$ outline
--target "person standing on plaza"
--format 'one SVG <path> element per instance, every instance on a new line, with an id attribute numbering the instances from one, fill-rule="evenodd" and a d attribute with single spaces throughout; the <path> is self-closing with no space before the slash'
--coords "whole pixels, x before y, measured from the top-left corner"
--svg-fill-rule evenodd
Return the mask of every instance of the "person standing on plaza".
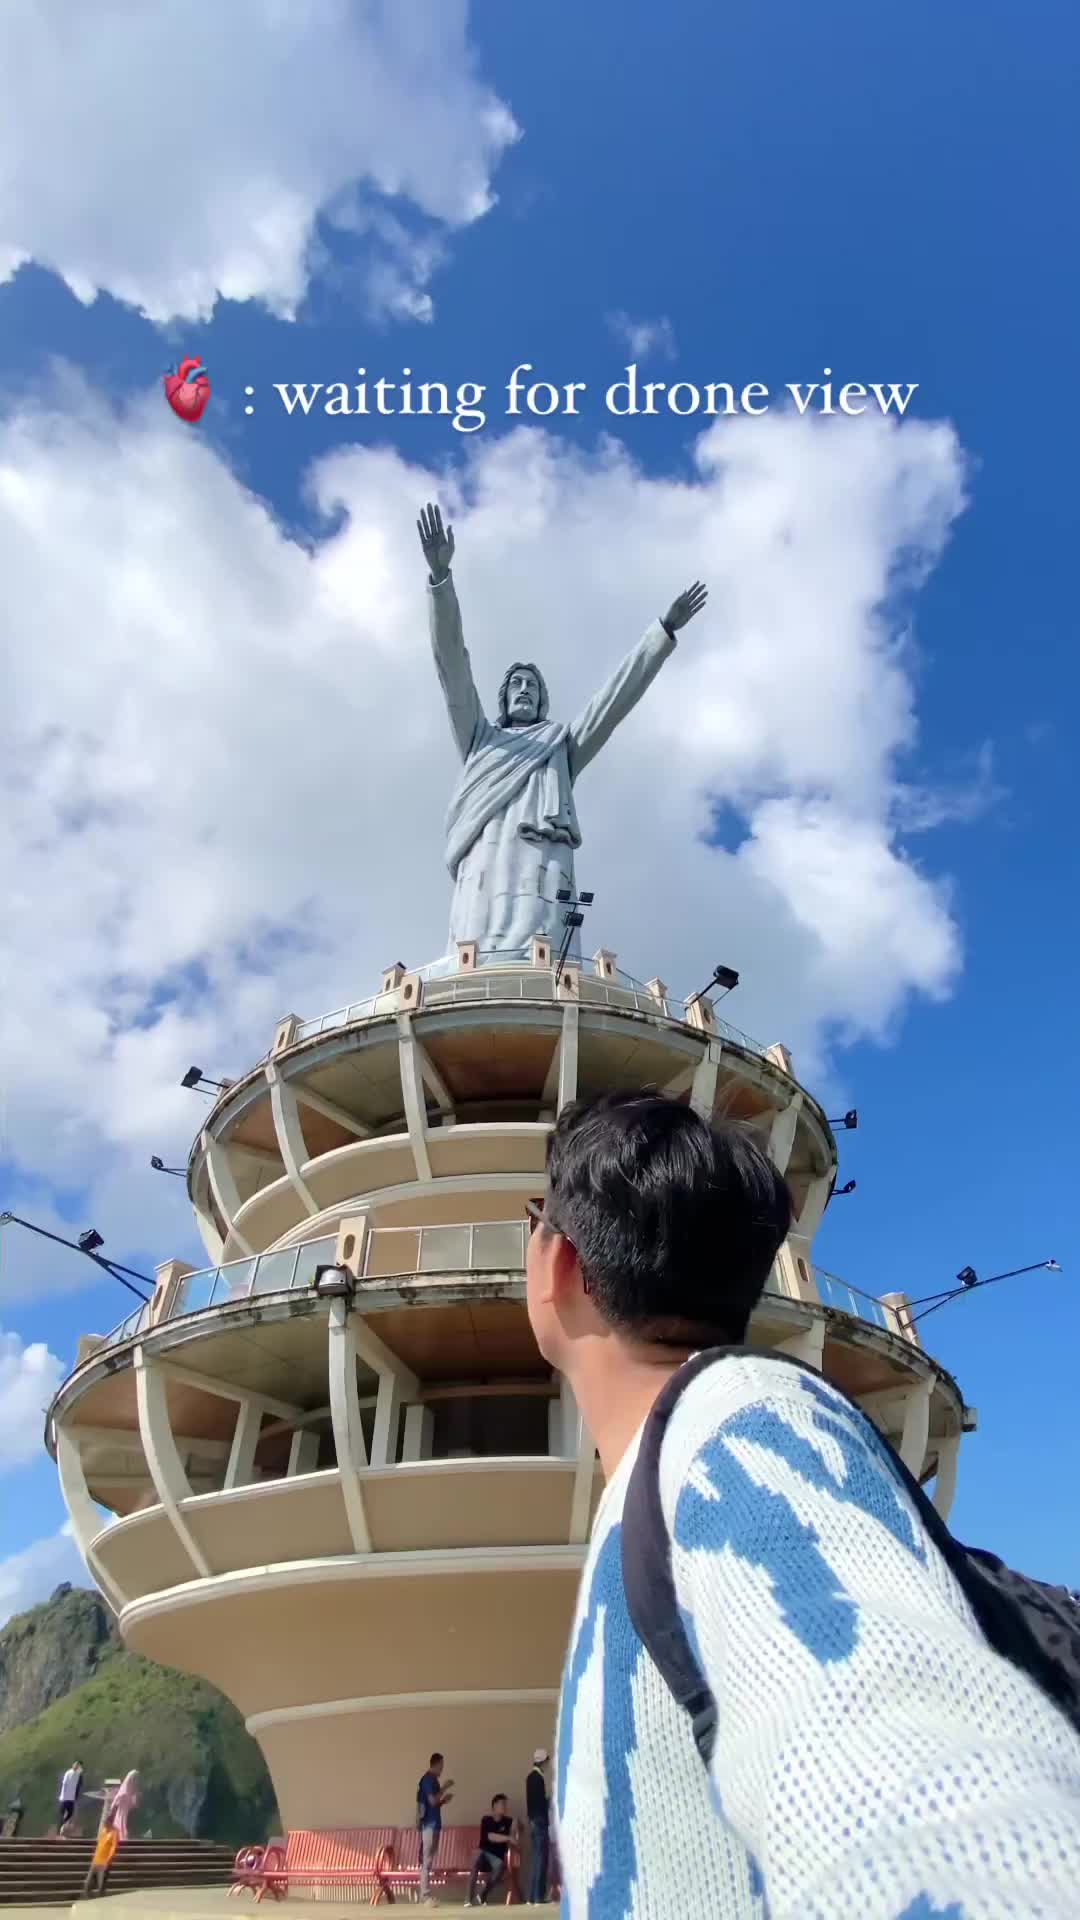
<path id="1" fill-rule="evenodd" d="M 109 1875 L 119 1844 L 119 1835 L 113 1814 L 110 1810 L 105 1817 L 98 1835 L 92 1860 L 84 1883 L 82 1897 L 88 1898 L 105 1895 Z"/>
<path id="2" fill-rule="evenodd" d="M 550 1812 L 548 1787 L 545 1769 L 550 1761 L 547 1749 L 537 1749 L 533 1756 L 533 1762 L 526 1779 L 526 1811 L 530 1829 L 531 1853 L 528 1905 L 544 1904 L 547 1895 L 550 1842 Z"/>
<path id="3" fill-rule="evenodd" d="M 138 1772 L 131 1769 L 123 1779 L 108 1811 L 108 1816 L 116 1830 L 118 1842 L 126 1841 L 128 1837 L 128 1822 L 130 1814 L 138 1803 Z"/>
<path id="4" fill-rule="evenodd" d="M 76 1761 L 64 1772 L 59 1791 L 59 1815 L 57 1833 L 58 1838 L 64 1837 L 75 1816 L 83 1782 L 83 1768 L 81 1762 Z"/>
<path id="5" fill-rule="evenodd" d="M 417 1794 L 417 1825 L 420 1837 L 420 1900 L 434 1905 L 430 1892 L 430 1877 L 437 1853 L 442 1824 L 442 1808 L 452 1797 L 453 1780 L 441 1781 L 445 1762 L 442 1754 L 436 1752 L 431 1755 L 427 1770 L 418 1783 Z"/>

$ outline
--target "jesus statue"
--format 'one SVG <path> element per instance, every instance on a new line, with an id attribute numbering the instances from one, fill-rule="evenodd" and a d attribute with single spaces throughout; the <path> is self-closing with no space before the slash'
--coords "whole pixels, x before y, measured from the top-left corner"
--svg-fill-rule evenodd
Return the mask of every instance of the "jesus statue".
<path id="1" fill-rule="evenodd" d="M 492 954 L 528 958 L 532 936 L 542 935 L 559 944 L 566 910 L 556 896 L 575 889 L 574 852 L 582 844 L 573 795 L 575 781 L 640 699 L 675 646 L 677 632 L 705 605 L 706 589 L 698 582 L 676 598 L 662 620 L 657 620 L 571 725 L 549 719 L 549 698 L 544 676 L 533 662 L 513 662 L 502 679 L 495 722 L 485 716 L 473 679 L 451 568 L 455 547 L 452 526 L 444 529 L 439 506 L 427 505 L 417 524 L 429 576 L 430 622 L 435 663 L 463 769 L 446 817 L 446 861 L 454 884 L 448 951 L 455 954 L 458 942 L 476 942 L 479 959 Z"/>

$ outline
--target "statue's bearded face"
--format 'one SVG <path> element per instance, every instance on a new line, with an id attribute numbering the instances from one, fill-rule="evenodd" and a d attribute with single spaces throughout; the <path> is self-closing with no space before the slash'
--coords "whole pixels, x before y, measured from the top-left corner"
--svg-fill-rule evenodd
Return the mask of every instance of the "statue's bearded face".
<path id="1" fill-rule="evenodd" d="M 534 724 L 539 717 L 540 699 L 540 689 L 536 676 L 526 668 L 513 671 L 509 678 L 506 689 L 506 708 L 508 721 L 512 725 Z"/>

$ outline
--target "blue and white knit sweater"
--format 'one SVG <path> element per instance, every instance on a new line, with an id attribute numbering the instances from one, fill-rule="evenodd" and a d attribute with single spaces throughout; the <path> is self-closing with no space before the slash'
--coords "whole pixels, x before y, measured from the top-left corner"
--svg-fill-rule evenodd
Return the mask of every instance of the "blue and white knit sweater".
<path id="1" fill-rule="evenodd" d="M 997 1916 L 1080 1917 L 1080 1739 L 1033 1683 L 992 1651 L 876 1439 L 825 1382 L 762 1356 L 726 1359 L 692 1382 L 669 1425 L 661 1465 L 663 1507 L 673 1537 L 676 1592 L 702 1667 L 719 1705 L 719 1732 L 709 1779 L 684 1719 L 629 1623 L 620 1575 L 621 1512 L 637 1441 L 606 1488 L 596 1519 L 565 1670 L 559 1720 L 556 1802 L 568 1920 L 729 1920 L 997 1920 Z"/>

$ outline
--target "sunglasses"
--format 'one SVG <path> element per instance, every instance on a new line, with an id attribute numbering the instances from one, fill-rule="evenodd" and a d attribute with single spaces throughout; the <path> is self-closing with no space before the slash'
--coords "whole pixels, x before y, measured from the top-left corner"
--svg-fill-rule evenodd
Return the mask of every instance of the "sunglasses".
<path id="1" fill-rule="evenodd" d="M 575 1245 L 563 1229 L 555 1225 L 553 1221 L 545 1212 L 545 1199 L 525 1201 L 525 1208 L 529 1226 L 529 1234 L 530 1240 L 538 1227 L 543 1226 L 567 1240 L 570 1245 Z M 584 1294 L 590 1294 L 592 1290 L 590 1281 L 582 1267 L 582 1282 Z"/>

